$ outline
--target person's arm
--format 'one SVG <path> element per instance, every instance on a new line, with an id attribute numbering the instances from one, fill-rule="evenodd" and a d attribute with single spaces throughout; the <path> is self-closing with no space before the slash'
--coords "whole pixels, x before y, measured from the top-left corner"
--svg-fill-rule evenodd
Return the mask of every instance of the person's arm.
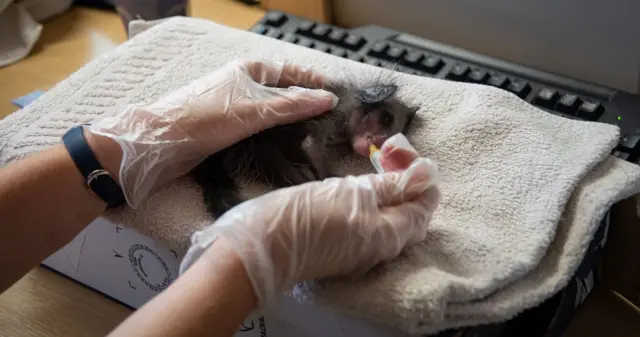
<path id="1" fill-rule="evenodd" d="M 0 170 L 0 293 L 4 291 L 42 261 L 69 242 L 87 225 L 104 212 L 107 204 L 85 186 L 83 177 L 77 168 L 63 145 L 59 144 L 21 160 L 13 162 Z M 93 148 L 99 163 L 116 178 L 121 157 L 120 147 L 111 139 L 85 133 L 88 143 Z"/>
<path id="2" fill-rule="evenodd" d="M 295 65 L 274 62 L 236 61 L 220 68 L 165 96 L 148 106 L 128 105 L 116 114 L 95 120 L 90 125 L 87 139 L 101 165 L 120 183 L 129 207 L 135 208 L 142 203 L 155 186 L 187 174 L 203 158 L 266 128 L 307 119 L 332 109 L 338 103 L 335 95 L 323 90 L 301 90 L 301 87 L 321 88 L 324 82 L 323 76 Z M 62 145 L 58 145 L 0 169 L 0 257 L 0 293 L 5 290 L 37 264 L 73 239 L 78 233 L 105 210 L 106 204 L 85 187 L 83 178 Z M 300 86 L 297 90 L 285 89 L 290 86 Z M 115 175 L 122 172 L 122 180 Z M 123 157 L 122 149 L 127 151 Z"/>
<path id="3" fill-rule="evenodd" d="M 256 308 L 258 301 L 241 259 L 223 238 L 222 238 L 214 242 L 211 246 L 187 272 L 182 275 L 166 289 L 148 302 L 130 316 L 111 333 L 109 337 L 135 336 L 140 337 L 159 337 L 163 336 L 182 337 L 205 337 L 232 336 L 248 315 Z"/>

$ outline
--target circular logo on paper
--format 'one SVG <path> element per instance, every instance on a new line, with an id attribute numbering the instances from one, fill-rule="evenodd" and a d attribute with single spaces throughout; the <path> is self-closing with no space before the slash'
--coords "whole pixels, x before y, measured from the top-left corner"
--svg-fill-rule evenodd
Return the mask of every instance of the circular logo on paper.
<path id="1" fill-rule="evenodd" d="M 165 289 L 173 280 L 173 274 L 163 259 L 153 250 L 147 246 L 140 244 L 136 244 L 131 246 L 128 253 L 129 259 L 134 272 L 145 285 L 154 291 L 159 292 Z"/>

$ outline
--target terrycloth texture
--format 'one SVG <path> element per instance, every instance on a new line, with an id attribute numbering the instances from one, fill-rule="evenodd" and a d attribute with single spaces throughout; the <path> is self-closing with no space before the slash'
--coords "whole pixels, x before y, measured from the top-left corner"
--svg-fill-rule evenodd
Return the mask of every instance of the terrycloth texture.
<path id="1" fill-rule="evenodd" d="M 393 79 L 400 86 L 399 97 L 411 105 L 421 105 L 414 125 L 406 135 L 418 151 L 438 161 L 442 175 L 443 202 L 435 215 L 426 242 L 409 250 L 395 261 L 379 268 L 360 280 L 339 280 L 300 287 L 292 294 L 302 302 L 318 302 L 411 332 L 435 332 L 450 327 L 501 321 L 541 302 L 565 285 L 577 266 L 600 219 L 611 204 L 640 190 L 640 168 L 607 155 L 618 141 L 618 127 L 563 119 L 539 110 L 513 95 L 491 87 L 445 81 L 395 73 L 250 33 L 191 18 L 173 18 L 146 30 L 112 52 L 86 66 L 26 108 L 0 122 L 0 163 L 4 164 L 57 142 L 65 130 L 73 124 L 88 122 L 103 114 L 111 114 L 125 104 L 152 100 L 233 59 L 246 56 L 282 59 L 310 65 L 331 76 L 359 81 L 374 78 Z M 110 214 L 108 218 L 180 249 L 185 249 L 191 233 L 210 223 L 202 202 L 200 190 L 190 181 L 184 179 L 161 190 L 139 211 L 126 210 Z M 336 171 L 346 173 L 373 172 L 369 162 L 355 157 L 330 159 Z M 247 184 L 247 196 L 263 191 L 258 187 Z"/>

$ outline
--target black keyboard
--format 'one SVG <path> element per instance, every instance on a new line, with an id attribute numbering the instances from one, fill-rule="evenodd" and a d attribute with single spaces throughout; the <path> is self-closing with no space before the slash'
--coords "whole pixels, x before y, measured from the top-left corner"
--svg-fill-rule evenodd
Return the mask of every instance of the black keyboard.
<path id="1" fill-rule="evenodd" d="M 383 27 L 372 25 L 348 29 L 306 20 L 280 11 L 269 11 L 249 31 L 353 60 L 416 75 L 495 86 L 511 92 L 530 103 L 550 113 L 567 118 L 613 124 L 621 127 L 621 140 L 612 154 L 620 158 L 640 165 L 640 96 L 579 81 L 530 68 L 468 51 Z"/>

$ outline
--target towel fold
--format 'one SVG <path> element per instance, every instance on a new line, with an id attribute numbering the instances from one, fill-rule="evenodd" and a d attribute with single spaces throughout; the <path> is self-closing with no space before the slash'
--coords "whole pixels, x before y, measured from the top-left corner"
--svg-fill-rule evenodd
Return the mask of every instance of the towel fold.
<path id="1" fill-rule="evenodd" d="M 31 52 L 40 36 L 43 27 L 39 22 L 35 20 L 29 12 L 24 8 L 22 4 L 9 0 L 0 0 L 0 31 L 3 32 L 0 41 L 0 67 L 6 66 L 14 63 L 24 58 Z"/>
<path id="2" fill-rule="evenodd" d="M 2 32 L 2 38 L 0 38 L 0 67 L 9 65 L 18 62 L 28 56 L 34 48 L 42 32 L 43 28 L 41 22 L 67 11 L 74 0 L 0 0 L 0 32 Z"/>
<path id="3" fill-rule="evenodd" d="M 141 31 L 123 45 L 81 69 L 30 105 L 0 122 L 0 165 L 58 142 L 65 130 L 74 124 L 88 122 L 104 114 L 112 114 L 125 104 L 150 101 L 234 59 L 248 55 L 305 64 L 337 79 L 348 78 L 356 83 L 382 77 L 394 80 L 399 86 L 398 96 L 412 106 L 421 106 L 407 136 L 420 153 L 437 161 L 441 170 L 443 201 L 433 218 L 426 242 L 408 249 L 394 261 L 374 269 L 362 278 L 311 282 L 300 285 L 289 295 L 304 303 L 325 303 L 334 308 L 393 326 L 410 333 L 433 333 L 447 328 L 502 321 L 540 303 L 566 284 L 578 265 L 599 222 L 611 204 L 640 191 L 640 168 L 608 155 L 618 142 L 619 130 L 616 126 L 564 119 L 545 112 L 502 90 L 486 86 L 419 77 L 378 68 L 251 33 L 192 18 L 173 18 Z M 192 232 L 212 223 L 205 210 L 200 189 L 186 177 L 158 191 L 140 210 L 125 209 L 105 215 L 112 221 L 135 229 L 174 248 L 186 249 Z M 354 174 L 373 172 L 369 161 L 355 156 L 329 159 L 335 172 Z M 244 189 L 248 197 L 264 192 L 247 182 Z"/>

